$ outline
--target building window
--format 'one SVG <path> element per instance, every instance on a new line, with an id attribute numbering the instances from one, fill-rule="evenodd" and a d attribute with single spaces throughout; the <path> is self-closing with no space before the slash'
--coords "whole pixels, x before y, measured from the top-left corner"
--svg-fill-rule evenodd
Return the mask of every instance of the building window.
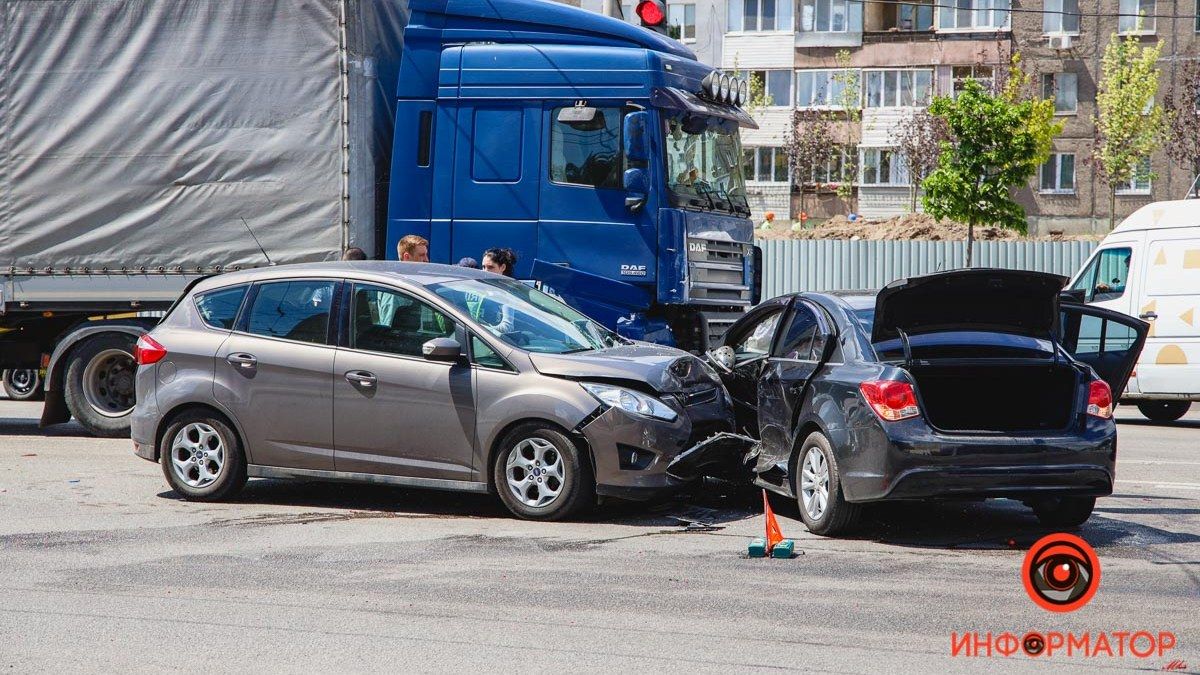
<path id="1" fill-rule="evenodd" d="M 897 27 L 901 30 L 929 31 L 933 29 L 933 17 L 934 9 L 931 4 L 906 4 L 898 5 Z"/>
<path id="2" fill-rule="evenodd" d="M 873 70 L 865 72 L 867 91 L 866 108 L 895 107 L 915 107 L 924 106 L 929 103 L 932 86 L 932 70 Z"/>
<path id="3" fill-rule="evenodd" d="M 802 108 L 817 108 L 840 107 L 849 102 L 856 109 L 860 95 L 858 91 L 851 92 L 847 96 L 846 85 L 856 86 L 857 80 L 849 71 L 827 70 L 801 70 L 796 73 L 797 88 L 796 105 Z"/>
<path id="4" fill-rule="evenodd" d="M 793 31 L 792 5 L 793 0 L 730 0 L 728 7 L 728 32 L 783 31 Z"/>
<path id="5" fill-rule="evenodd" d="M 746 181 L 786 183 L 789 179 L 788 160 L 785 148 L 780 147 L 756 147 L 744 149 L 744 167 Z"/>
<path id="6" fill-rule="evenodd" d="M 1130 33 L 1154 33 L 1156 28 L 1155 12 L 1156 8 L 1156 0 L 1119 0 L 1118 31 L 1123 34 Z"/>
<path id="7" fill-rule="evenodd" d="M 1078 0 L 1046 0 L 1043 18 L 1043 29 L 1045 34 L 1078 34 L 1080 30 L 1080 13 Z"/>
<path id="8" fill-rule="evenodd" d="M 1074 114 L 1077 110 L 1077 75 L 1073 73 L 1044 73 L 1042 84 L 1042 94 L 1043 98 L 1055 100 L 1055 114 Z"/>
<path id="9" fill-rule="evenodd" d="M 995 68 L 991 66 L 953 66 L 952 71 L 952 97 L 956 99 L 968 80 L 975 80 L 988 92 L 995 93 Z"/>
<path id="10" fill-rule="evenodd" d="M 696 37 L 696 5 L 693 3 L 685 4 L 672 4 L 668 5 L 668 21 L 669 25 L 677 27 L 679 31 L 679 36 L 681 40 L 688 41 L 693 41 Z"/>
<path id="11" fill-rule="evenodd" d="M 1134 169 L 1133 174 L 1129 180 L 1118 185 L 1116 190 L 1116 194 L 1121 195 L 1147 195 L 1151 193 L 1152 187 L 1152 182 L 1151 163 L 1149 157 L 1142 159 Z"/>
<path id="12" fill-rule="evenodd" d="M 899 152 L 894 149 L 870 148 L 862 148 L 860 184 L 868 186 L 874 185 L 885 186 L 907 186 L 909 182 L 907 169 Z"/>
<path id="13" fill-rule="evenodd" d="M 1008 28 L 1010 0 L 954 0 L 938 6 L 938 29 L 943 30 L 999 30 Z"/>
<path id="14" fill-rule="evenodd" d="M 847 146 L 838 146 L 832 150 L 829 158 L 823 164 L 813 167 L 809 181 L 805 184 L 837 184 L 853 180 L 847 173 L 852 168 L 851 157 L 854 148 Z"/>
<path id="15" fill-rule="evenodd" d="M 800 24 L 798 30 L 802 32 L 844 32 L 848 31 L 849 0 L 801 0 L 800 9 Z"/>
<path id="16" fill-rule="evenodd" d="M 762 84 L 765 101 L 767 106 L 789 106 L 792 99 L 792 81 L 794 70 L 759 70 L 752 73 Z"/>
<path id="17" fill-rule="evenodd" d="M 1040 191 L 1044 193 L 1061 194 L 1073 194 L 1075 190 L 1075 155 L 1071 153 L 1054 153 L 1041 169 L 1040 184 Z"/>

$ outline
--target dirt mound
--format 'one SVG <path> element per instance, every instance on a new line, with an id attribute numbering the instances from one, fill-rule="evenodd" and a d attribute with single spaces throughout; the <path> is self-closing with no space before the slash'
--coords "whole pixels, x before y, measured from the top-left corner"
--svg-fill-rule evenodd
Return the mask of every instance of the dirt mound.
<path id="1" fill-rule="evenodd" d="M 966 240 L 967 225 L 946 221 L 941 221 L 927 214 L 916 213 L 898 216 L 882 220 L 860 219 L 853 222 L 841 215 L 835 216 L 811 229 L 794 230 L 782 227 L 771 231 L 758 230 L 758 237 L 766 239 L 852 239 L 875 240 Z M 1022 238 L 1019 233 L 1008 229 L 990 226 L 976 226 L 975 231 L 976 240 L 1001 240 Z"/>

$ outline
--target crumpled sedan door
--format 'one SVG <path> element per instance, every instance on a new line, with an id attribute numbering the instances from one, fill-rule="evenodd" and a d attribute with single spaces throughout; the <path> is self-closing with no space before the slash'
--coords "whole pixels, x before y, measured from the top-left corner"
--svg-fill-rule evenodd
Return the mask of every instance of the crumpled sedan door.
<path id="1" fill-rule="evenodd" d="M 1144 321 L 1110 310 L 1094 306 L 1063 302 L 1060 306 L 1060 342 L 1075 359 L 1089 365 L 1110 386 L 1114 399 L 1119 399 L 1138 360 L 1149 330 L 1149 324 Z"/>
<path id="2" fill-rule="evenodd" d="M 823 312 L 811 304 L 800 299 L 795 299 L 785 316 L 781 333 L 763 371 L 759 383 L 758 415 L 762 449 L 758 461 L 758 473 L 764 473 L 778 465 L 785 473 L 792 446 L 793 424 L 806 397 L 811 380 L 816 374 L 825 358 L 831 327 Z"/>

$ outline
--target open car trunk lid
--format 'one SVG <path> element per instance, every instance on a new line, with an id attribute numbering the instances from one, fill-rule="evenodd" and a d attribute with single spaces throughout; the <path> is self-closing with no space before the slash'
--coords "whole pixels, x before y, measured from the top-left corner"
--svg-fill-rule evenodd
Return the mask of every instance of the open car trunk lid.
<path id="1" fill-rule="evenodd" d="M 954 331 L 998 332 L 1046 338 L 1055 332 L 1059 313 L 1059 293 L 1067 281 L 1066 277 L 1042 272 L 996 269 L 970 269 L 939 273 L 894 281 L 882 289 L 877 296 L 872 338 L 875 343 L 900 338 L 901 334 L 912 335 Z"/>

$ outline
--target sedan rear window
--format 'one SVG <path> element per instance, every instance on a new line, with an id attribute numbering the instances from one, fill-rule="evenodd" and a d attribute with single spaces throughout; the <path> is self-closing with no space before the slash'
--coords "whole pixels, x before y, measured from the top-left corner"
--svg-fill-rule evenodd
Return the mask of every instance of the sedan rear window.
<path id="1" fill-rule="evenodd" d="M 210 327 L 227 330 L 232 329 L 248 287 L 243 285 L 237 287 L 220 289 L 200 294 L 195 297 L 195 305 L 200 318 Z"/>

